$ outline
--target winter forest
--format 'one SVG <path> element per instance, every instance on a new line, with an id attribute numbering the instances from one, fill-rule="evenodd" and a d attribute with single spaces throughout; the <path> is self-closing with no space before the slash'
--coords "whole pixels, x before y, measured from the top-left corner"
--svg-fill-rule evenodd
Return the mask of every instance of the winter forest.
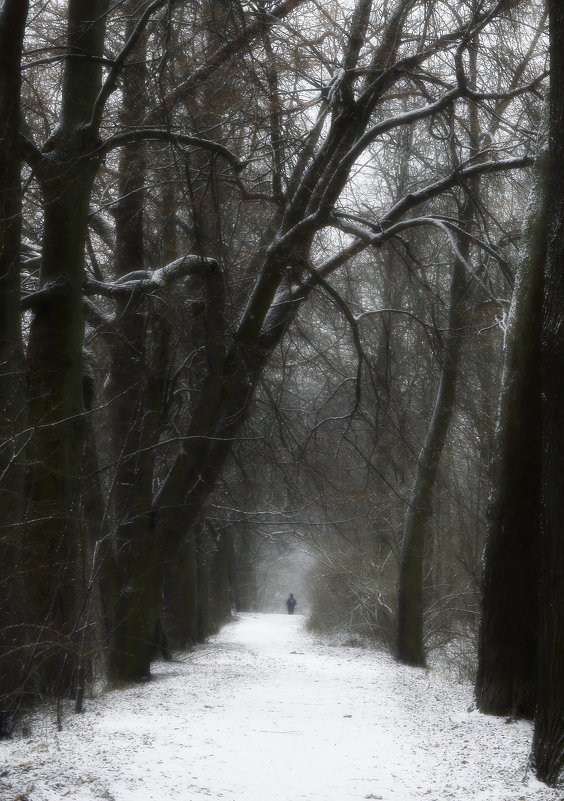
<path id="1" fill-rule="evenodd" d="M 206 642 L 238 613 L 285 612 L 285 598 L 294 589 L 308 630 L 382 650 L 417 676 L 431 665 L 444 664 L 474 686 L 476 709 L 484 715 L 531 721 L 531 771 L 549 787 L 557 787 L 564 768 L 564 4 L 553 0 L 0 0 L 0 739 L 15 736 L 25 719 L 40 707 L 82 710 L 96 686 L 125 689 L 148 679 L 153 663 Z"/>

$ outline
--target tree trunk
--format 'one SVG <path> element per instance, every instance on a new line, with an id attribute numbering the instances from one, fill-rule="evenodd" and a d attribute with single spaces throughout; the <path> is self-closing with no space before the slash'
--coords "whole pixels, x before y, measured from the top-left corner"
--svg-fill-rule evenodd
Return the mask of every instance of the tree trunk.
<path id="1" fill-rule="evenodd" d="M 50 293 L 34 310 L 30 331 L 28 354 L 29 359 L 30 412 L 35 429 L 30 447 L 29 514 L 26 541 L 27 592 L 34 630 L 35 655 L 40 689 L 49 694 L 62 692 L 70 688 L 75 670 L 81 530 L 81 474 L 85 440 L 82 353 L 84 330 L 82 296 L 84 254 L 91 189 L 98 164 L 91 154 L 96 144 L 96 131 L 88 126 L 101 85 L 101 65 L 97 59 L 84 58 L 85 54 L 102 57 L 108 0 L 70 0 L 68 12 L 68 42 L 70 54 L 66 61 L 62 93 L 61 124 L 52 137 L 50 152 L 39 168 L 45 204 L 41 282 L 44 289 Z"/>
<path id="2" fill-rule="evenodd" d="M 445 341 L 442 366 L 431 419 L 427 433 L 418 461 L 412 494 L 406 518 L 400 565 L 398 599 L 397 657 L 402 663 L 424 667 L 426 660 L 423 629 L 424 619 L 424 560 L 427 529 L 432 510 L 431 506 L 434 486 L 442 452 L 454 410 L 464 316 L 463 302 L 465 298 L 467 283 L 465 273 L 466 267 L 459 258 L 455 258 L 451 285 L 448 330 Z M 458 242 L 465 259 L 469 254 L 468 239 Z"/>
<path id="3" fill-rule="evenodd" d="M 199 594 L 197 587 L 179 586 L 173 582 L 188 580 L 192 570 L 190 546 L 183 539 L 197 518 L 183 513 L 185 488 L 191 481 L 185 474 L 182 491 L 164 513 L 176 518 L 174 543 L 162 537 L 154 513 L 151 519 L 153 467 L 155 450 L 149 446 L 158 442 L 157 408 L 150 404 L 157 401 L 159 378 L 155 367 L 143 394 L 138 393 L 132 403 L 131 382 L 152 369 L 147 363 L 142 370 L 131 371 L 131 353 L 126 353 L 114 362 L 112 393 L 122 410 L 114 430 L 114 440 L 127 462 L 119 472 L 116 487 L 123 496 L 119 505 L 124 522 L 118 527 L 117 546 L 124 556 L 123 581 L 129 590 L 120 597 L 119 619 L 110 662 L 113 678 L 130 679 L 149 675 L 151 652 L 147 642 L 160 606 L 147 605 L 145 617 L 138 614 L 145 598 L 155 599 L 160 596 L 160 585 L 166 576 L 168 603 L 173 602 L 182 624 L 181 640 L 193 636 L 196 622 L 185 619 Z M 205 180 L 194 195 L 192 212 L 197 238 L 197 250 L 204 256 L 217 255 L 220 226 L 214 163 L 205 152 L 194 159 Z M 118 237 L 132 254 L 135 239 L 138 251 L 142 244 L 142 164 L 139 152 L 129 149 L 129 158 L 124 154 L 122 197 L 116 218 Z M 213 435 L 216 427 L 202 429 L 199 425 L 201 409 L 205 408 L 204 417 L 211 411 L 214 418 L 217 413 L 217 396 L 221 391 L 223 353 L 222 330 L 213 330 L 214 311 L 206 317 L 206 325 L 208 364 L 211 380 L 203 380 L 199 408 L 194 409 L 191 427 L 201 438 L 200 443 L 183 449 L 207 452 L 208 446 L 202 436 Z M 132 299 L 122 308 L 123 332 L 118 351 L 132 345 L 138 362 L 146 358 L 143 325 L 147 326 L 147 313 L 142 317 L 141 302 Z M 136 67 L 124 89 L 124 110 L 128 121 L 143 120 L 145 109 L 140 67 Z M 212 130 L 217 124 L 216 101 L 205 87 L 202 108 L 197 110 L 196 123 L 204 130 Z M 213 0 L 204 7 L 204 26 L 212 40 L 216 17 L 227 13 L 223 7 Z M 223 298 L 212 298 L 214 281 L 208 287 L 208 310 L 219 306 L 219 316 L 223 316 Z M 179 557 L 179 547 L 186 561 L 183 570 L 168 569 L 166 565 Z M 162 349 L 167 335 L 167 322 L 160 320 Z M 122 274 L 138 267 L 132 265 L 130 259 L 124 262 Z M 155 564 L 148 565 L 144 552 L 154 553 Z M 133 407 L 140 422 L 136 428 L 131 425 Z M 127 653 L 137 667 L 132 673 L 127 666 Z M 165 243 L 164 254 L 171 257 L 171 243 Z M 222 294 L 223 284 L 219 279 L 214 282 Z M 187 604 L 182 604 L 180 597 L 184 590 Z M 138 633 L 133 620 L 143 627 Z M 162 389 L 165 371 L 160 371 Z M 170 220 L 170 208 L 163 217 Z M 128 497 L 137 499 L 133 507 Z M 138 52 L 137 62 L 145 58 Z M 125 443 L 122 435 L 129 429 Z M 135 237 L 134 224 L 139 228 Z"/>
<path id="4" fill-rule="evenodd" d="M 210 551 L 209 532 L 204 522 L 197 526 L 196 542 L 197 556 L 197 641 L 201 643 L 205 641 L 210 634 L 214 632 L 210 620 L 210 561 L 211 555 Z"/>
<path id="5" fill-rule="evenodd" d="M 25 632 L 23 613 L 25 603 L 22 594 L 20 556 L 21 532 L 24 510 L 24 442 L 21 433 L 25 426 L 26 410 L 20 303 L 20 251 L 22 198 L 19 151 L 20 93 L 20 69 L 24 35 L 29 3 L 25 0 L 11 0 L 4 3 L 0 16 L 0 515 L 1 519 L 0 538 L 0 737 L 9 733 L 22 698 L 21 686 Z"/>
<path id="6" fill-rule="evenodd" d="M 231 579 L 233 564 L 233 549 L 232 534 L 226 530 L 214 536 L 215 546 L 213 557 L 212 581 L 213 597 L 213 618 L 217 630 L 230 619 L 231 611 Z"/>
<path id="7" fill-rule="evenodd" d="M 448 320 L 441 371 L 430 423 L 418 461 L 410 503 L 407 512 L 400 562 L 398 601 L 397 656 L 402 663 L 424 667 L 426 660 L 424 637 L 424 567 L 427 554 L 433 550 L 428 531 L 432 508 L 433 493 L 442 453 L 455 408 L 457 383 L 464 328 L 468 320 L 465 307 L 469 290 L 466 265 L 472 256 L 469 238 L 459 233 L 456 237 L 457 249 L 453 262 Z M 461 230 L 469 230 L 474 219 L 475 203 L 479 188 L 479 179 L 472 182 L 472 186 L 463 199 L 459 213 Z M 470 149 L 476 154 L 478 150 L 479 122 L 476 106 L 469 108 L 468 128 Z M 478 40 L 475 36 L 469 56 L 469 83 L 476 85 Z M 452 136 L 451 141 L 451 155 L 454 164 L 458 159 Z"/>
<path id="8" fill-rule="evenodd" d="M 243 528 L 236 537 L 234 550 L 236 563 L 235 567 L 236 575 L 236 581 L 234 585 L 234 603 L 237 611 L 252 611 L 256 609 L 257 584 L 256 575 L 256 564 L 258 549 L 256 545 L 256 535 L 251 531 Z"/>
<path id="9" fill-rule="evenodd" d="M 182 649 L 194 644 L 198 641 L 197 617 L 198 611 L 198 569 L 195 536 L 192 530 L 185 538 L 172 561 L 168 564 L 164 585 L 166 629 L 170 637 L 173 647 Z"/>
<path id="10" fill-rule="evenodd" d="M 550 21 L 551 82 L 549 99 L 549 132 L 547 248 L 541 346 L 543 421 L 542 525 L 538 681 L 533 751 L 537 777 L 550 784 L 556 785 L 564 768 L 564 407 L 564 374 L 562 367 L 564 360 L 564 188 L 561 179 L 564 169 L 564 55 L 562 44 L 564 33 L 564 8 L 560 2 L 549 0 Z"/>
<path id="11" fill-rule="evenodd" d="M 109 658 L 110 675 L 115 682 L 144 679 L 149 673 L 148 661 L 153 651 L 152 639 L 157 628 L 159 593 L 148 589 L 155 551 L 151 538 L 151 509 L 155 452 L 153 447 L 158 437 L 161 408 L 155 408 L 149 389 L 148 340 L 151 334 L 149 300 L 133 293 L 128 297 L 119 299 L 115 308 L 120 330 L 112 343 L 111 361 L 107 392 L 110 408 L 112 450 L 117 464 L 112 493 L 115 527 L 114 545 L 120 577 L 121 588 L 115 611 L 116 616 Z M 116 238 L 115 274 L 118 279 L 130 272 L 144 269 L 144 193 L 146 166 L 144 142 L 125 146 L 120 152 L 119 173 L 119 199 L 114 210 Z M 132 53 L 132 61 L 125 66 L 123 76 L 121 126 L 123 130 L 140 127 L 146 112 L 147 98 L 146 31 L 139 38 Z M 124 10 L 128 17 L 125 35 L 127 41 L 135 29 L 143 10 L 136 0 L 129 1 Z M 135 654 L 138 648 L 147 658 L 145 660 Z"/>
<path id="12" fill-rule="evenodd" d="M 476 687 L 477 702 L 481 711 L 491 714 L 533 717 L 536 703 L 536 685 L 538 612 L 538 569 L 540 526 L 541 425 L 540 368 L 540 334 L 545 242 L 545 156 L 541 154 L 535 168 L 534 185 L 525 232 L 526 255 L 519 266 L 506 333 L 505 359 L 494 451 L 482 588 L 482 616 L 479 645 L 479 660 Z"/>

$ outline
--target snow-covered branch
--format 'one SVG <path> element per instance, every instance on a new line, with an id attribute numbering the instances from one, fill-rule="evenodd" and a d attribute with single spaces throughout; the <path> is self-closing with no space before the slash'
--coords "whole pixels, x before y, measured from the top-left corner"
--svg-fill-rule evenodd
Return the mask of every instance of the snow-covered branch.
<path id="1" fill-rule="evenodd" d="M 166 287 L 178 280 L 190 275 L 204 275 L 205 271 L 218 267 L 215 259 L 201 257 L 194 255 L 188 255 L 175 260 L 164 267 L 151 271 L 135 271 L 127 274 L 113 282 L 104 282 L 89 278 L 85 281 L 84 290 L 86 295 L 100 295 L 108 297 L 123 297 L 135 293 L 149 293 Z"/>
<path id="2" fill-rule="evenodd" d="M 173 261 L 161 268 L 154 270 L 142 270 L 129 273 L 115 281 L 109 282 L 100 281 L 92 278 L 87 278 L 84 283 L 83 290 L 86 296 L 98 295 L 110 298 L 124 297 L 136 293 L 150 293 L 168 287 L 174 282 L 190 275 L 197 275 L 206 278 L 208 273 L 216 273 L 218 266 L 216 260 L 192 255 L 188 255 Z M 66 296 L 70 291 L 69 283 L 64 279 L 59 279 L 47 283 L 39 289 L 24 295 L 21 304 L 23 310 L 28 310 Z"/>

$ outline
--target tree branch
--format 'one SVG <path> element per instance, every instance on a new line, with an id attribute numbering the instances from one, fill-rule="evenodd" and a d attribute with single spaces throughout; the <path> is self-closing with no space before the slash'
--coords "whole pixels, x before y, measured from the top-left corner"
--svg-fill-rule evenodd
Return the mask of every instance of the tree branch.
<path id="1" fill-rule="evenodd" d="M 206 276 L 206 271 L 217 268 L 217 260 L 193 255 L 188 255 L 175 260 L 167 265 L 154 271 L 136 271 L 126 274 L 116 281 L 112 282 L 102 282 L 91 278 L 86 280 L 84 286 L 85 295 L 100 295 L 112 298 L 128 296 L 134 293 L 147 293 L 165 288 L 175 281 L 190 275 Z"/>
<path id="2" fill-rule="evenodd" d="M 98 155 L 104 155 L 117 148 L 141 141 L 163 141 L 178 145 L 189 145 L 208 150 L 224 158 L 231 166 L 236 173 L 242 172 L 245 165 L 225 146 L 213 141 L 164 129 L 147 128 L 121 133 L 111 137 L 101 144 L 94 152 Z"/>
<path id="3" fill-rule="evenodd" d="M 87 278 L 84 283 L 84 292 L 86 296 L 98 295 L 110 298 L 126 297 L 134 293 L 148 293 L 165 288 L 174 282 L 190 275 L 199 275 L 207 280 L 207 272 L 212 271 L 215 275 L 218 267 L 216 259 L 205 258 L 191 254 L 177 259 L 161 268 L 151 271 L 140 270 L 129 273 L 114 282 L 104 282 L 91 278 Z M 34 309 L 42 305 L 67 296 L 70 290 L 69 284 L 66 279 L 59 279 L 48 283 L 39 289 L 24 295 L 21 301 L 22 310 Z"/>
<path id="4" fill-rule="evenodd" d="M 111 68 L 101 89 L 95 102 L 89 126 L 91 129 L 98 130 L 106 103 L 111 94 L 115 91 L 119 76 L 125 65 L 125 61 L 135 46 L 141 34 L 146 27 L 153 13 L 165 4 L 167 0 L 154 0 L 147 8 L 138 21 L 121 51 L 113 61 Z"/>
<path id="5" fill-rule="evenodd" d="M 397 235 L 402 228 L 407 226 L 400 223 L 392 225 L 404 214 L 416 206 L 441 194 L 466 180 L 481 174 L 487 174 L 531 166 L 534 162 L 534 157 L 525 156 L 520 158 L 480 163 L 463 169 L 454 171 L 448 176 L 416 192 L 407 194 L 396 203 L 375 225 L 381 227 L 379 231 L 374 232 L 366 231 L 366 238 L 358 238 L 337 254 L 324 262 L 315 269 L 323 276 L 329 275 L 344 264 L 351 258 L 370 246 L 377 246 L 382 244 L 393 236 Z"/>
<path id="6" fill-rule="evenodd" d="M 182 83 L 177 86 L 166 96 L 165 101 L 169 104 L 174 104 L 183 98 L 187 93 L 192 92 L 198 87 L 217 69 L 228 61 L 256 38 L 260 37 L 264 29 L 266 15 L 261 12 L 257 21 L 249 25 L 240 33 L 217 50 Z M 303 4 L 305 0 L 286 0 L 267 14 L 267 20 L 270 24 L 274 24 L 288 16 L 293 11 Z"/>

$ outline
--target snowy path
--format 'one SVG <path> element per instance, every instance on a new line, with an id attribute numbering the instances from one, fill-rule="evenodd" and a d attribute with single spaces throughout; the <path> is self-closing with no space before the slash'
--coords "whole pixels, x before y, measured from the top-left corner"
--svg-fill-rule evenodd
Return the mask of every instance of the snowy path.
<path id="1" fill-rule="evenodd" d="M 31 739 L 0 743 L 0 801 L 15 801 L 22 793 L 30 801 L 95 801 L 195 801 L 206 797 L 238 801 L 352 801 L 360 798 L 398 801 L 556 801 L 563 796 L 529 778 L 523 783 L 531 731 L 526 723 L 510 724 L 466 711 L 471 702 L 471 687 L 448 684 L 433 674 L 402 667 L 378 652 L 319 643 L 303 630 L 303 617 L 282 615 L 245 615 L 211 642 L 171 664 L 157 664 L 154 682 L 120 692 L 108 692 L 89 704 L 84 715 L 67 717 L 63 733 L 57 733 L 49 719 Z"/>

